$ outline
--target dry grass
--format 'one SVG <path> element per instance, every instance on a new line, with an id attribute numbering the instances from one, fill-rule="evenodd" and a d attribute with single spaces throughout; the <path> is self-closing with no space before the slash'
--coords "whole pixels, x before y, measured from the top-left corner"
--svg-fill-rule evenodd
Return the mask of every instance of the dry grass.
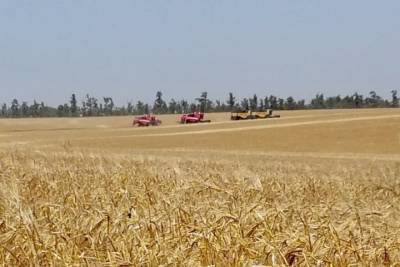
<path id="1" fill-rule="evenodd" d="M 133 135 L 152 133 L 158 129 L 134 129 L 99 130 L 87 124 L 87 129 L 50 131 L 43 127 L 24 125 L 26 132 L 13 131 L 14 137 L 7 136 L 12 130 L 11 126 L 3 126 L 0 138 L 3 147 L 0 151 L 0 264 L 7 266 L 69 266 L 74 265 L 105 266 L 152 266 L 165 265 L 210 266 L 295 265 L 323 266 L 372 265 L 395 265 L 400 263 L 400 212 L 399 208 L 400 188 L 400 156 L 383 144 L 400 145 L 395 139 L 373 144 L 378 135 L 388 138 L 398 135 L 398 118 L 381 121 L 369 121 L 318 126 L 291 127 L 234 133 L 243 141 L 236 144 L 233 134 L 224 133 L 190 136 L 169 136 L 158 139 L 151 137 L 120 137 L 131 131 Z M 322 116 L 332 120 L 336 115 L 329 113 L 288 113 L 286 122 L 312 120 Z M 215 129 L 239 126 L 221 121 L 221 125 L 195 126 L 187 129 Z M 296 148 L 275 143 L 280 134 L 283 140 L 294 143 L 297 137 L 302 143 Z M 372 116 L 371 110 L 358 113 L 349 112 L 349 116 Z M 191 139 L 209 144 L 204 147 L 189 144 Z M 259 125 L 265 122 L 245 122 L 240 125 Z M 346 146 L 335 143 L 335 133 Z M 174 128 L 159 128 L 159 132 L 167 132 Z M 102 143 L 98 139 L 101 134 L 108 138 Z M 355 134 L 363 128 L 365 136 Z M 394 114 L 388 110 L 382 110 L 383 114 Z M 180 146 L 173 143 L 183 141 L 184 145 Z M 285 120 L 267 123 L 280 124 Z M 302 137 L 307 133 L 314 138 Z M 382 129 L 373 125 L 386 125 Z M 51 128 L 50 120 L 46 127 Z"/>

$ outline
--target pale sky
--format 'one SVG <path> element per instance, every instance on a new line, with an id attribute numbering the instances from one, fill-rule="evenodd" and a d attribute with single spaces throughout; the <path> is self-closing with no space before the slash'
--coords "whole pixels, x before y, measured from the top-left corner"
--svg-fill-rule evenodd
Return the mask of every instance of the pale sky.
<path id="1" fill-rule="evenodd" d="M 141 99 L 152 103 L 157 90 L 161 90 L 167 100 L 172 97 L 176 99 L 185 98 L 191 100 L 206 90 L 211 98 L 225 100 L 229 91 L 242 98 L 256 93 L 260 96 L 274 94 L 283 97 L 291 96 L 308 99 L 320 92 L 327 95 L 350 94 L 356 91 L 366 94 L 371 90 L 376 90 L 381 96 L 389 97 L 390 89 L 399 89 L 400 79 L 400 1 L 390 0 L 344 0 L 328 1 L 250 0 L 246 1 L 222 0 L 145 0 L 141 1 L 127 0 L 0 0 L 0 102 L 9 102 L 15 97 L 22 101 L 42 100 L 51 105 L 67 102 L 71 92 L 76 92 L 81 100 L 86 92 L 98 97 L 113 96 L 116 103 L 120 105 Z"/>

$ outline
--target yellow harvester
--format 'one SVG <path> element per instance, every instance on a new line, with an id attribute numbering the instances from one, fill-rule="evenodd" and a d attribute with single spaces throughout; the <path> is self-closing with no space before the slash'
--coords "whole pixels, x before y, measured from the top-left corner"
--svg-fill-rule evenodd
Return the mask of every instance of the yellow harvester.
<path id="1" fill-rule="evenodd" d="M 231 120 L 239 120 L 258 119 L 274 118 L 278 118 L 281 116 L 273 114 L 273 110 L 272 109 L 268 109 L 266 110 L 258 111 L 244 110 L 240 110 L 235 112 L 231 112 Z"/>

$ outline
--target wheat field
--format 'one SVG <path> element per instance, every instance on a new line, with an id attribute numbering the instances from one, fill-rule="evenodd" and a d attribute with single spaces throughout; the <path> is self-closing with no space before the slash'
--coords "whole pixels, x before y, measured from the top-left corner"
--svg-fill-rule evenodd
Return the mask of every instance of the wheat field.
<path id="1" fill-rule="evenodd" d="M 213 123 L 196 125 L 178 125 L 176 115 L 159 116 L 164 121 L 161 127 L 131 128 L 131 117 L 36 119 L 0 120 L 0 263 L 5 266 L 272 266 L 290 265 L 311 266 L 347 266 L 352 265 L 395 266 L 400 264 L 400 110 L 393 109 L 282 111 L 280 119 L 231 122 L 228 114 L 207 114 Z"/>

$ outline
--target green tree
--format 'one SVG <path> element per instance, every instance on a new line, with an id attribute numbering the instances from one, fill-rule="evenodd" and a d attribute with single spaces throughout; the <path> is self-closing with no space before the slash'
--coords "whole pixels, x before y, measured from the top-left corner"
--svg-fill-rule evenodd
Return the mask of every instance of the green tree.
<path id="1" fill-rule="evenodd" d="M 278 108 L 276 109 L 283 110 L 285 105 L 284 104 L 284 99 L 280 98 L 278 100 Z"/>
<path id="2" fill-rule="evenodd" d="M 241 104 L 241 108 L 244 110 L 249 110 L 250 106 L 249 104 L 249 100 L 247 98 L 243 98 L 245 99 L 242 99 Z"/>
<path id="3" fill-rule="evenodd" d="M 391 105 L 393 107 L 399 107 L 399 99 L 397 95 L 398 91 L 396 90 L 392 90 L 391 92 L 392 96 L 392 100 Z"/>
<path id="4" fill-rule="evenodd" d="M 270 107 L 270 102 L 268 97 L 267 95 L 264 99 L 264 107 L 265 109 L 269 109 Z"/>
<path id="5" fill-rule="evenodd" d="M 39 113 L 41 117 L 49 116 L 48 115 L 48 110 L 46 106 L 43 101 L 42 101 L 39 107 Z"/>
<path id="6" fill-rule="evenodd" d="M 1 110 L 1 116 L 3 117 L 7 117 L 8 113 L 7 115 L 8 111 L 7 113 L 8 108 L 7 110 L 7 104 L 5 103 L 3 103 Z"/>
<path id="7" fill-rule="evenodd" d="M 13 117 L 18 117 L 20 113 L 20 107 L 17 99 L 13 99 L 12 103 L 11 104 L 11 112 Z"/>
<path id="8" fill-rule="evenodd" d="M 326 98 L 325 102 L 326 108 L 327 108 L 331 109 L 340 107 L 341 98 L 339 95 L 335 97 L 330 97 Z"/>
<path id="9" fill-rule="evenodd" d="M 268 100 L 269 104 L 269 108 L 273 109 L 277 109 L 278 108 L 278 104 L 277 97 L 272 95 L 270 95 Z"/>
<path id="10" fill-rule="evenodd" d="M 234 111 L 233 110 L 235 106 L 236 100 L 232 92 L 230 92 L 229 95 L 227 102 L 227 103 L 229 107 L 230 111 Z"/>
<path id="11" fill-rule="evenodd" d="M 78 114 L 78 108 L 77 104 L 76 95 L 74 94 L 72 94 L 70 101 L 70 107 L 71 115 L 73 116 L 77 116 Z"/>
<path id="12" fill-rule="evenodd" d="M 163 95 L 161 91 L 157 91 L 156 96 L 156 98 L 154 102 L 153 108 L 153 112 L 157 114 L 162 114 L 167 112 L 167 106 L 165 101 L 163 100 L 162 95 Z"/>
<path id="13" fill-rule="evenodd" d="M 103 97 L 104 103 L 104 111 L 106 115 L 112 115 L 114 106 L 114 103 L 112 97 Z"/>
<path id="14" fill-rule="evenodd" d="M 143 102 L 139 101 L 138 101 L 136 105 L 136 110 L 137 114 L 143 114 L 147 113 L 145 111 L 145 106 Z"/>
<path id="15" fill-rule="evenodd" d="M 34 117 L 38 117 L 40 115 L 39 111 L 40 105 L 38 104 L 36 100 L 34 100 L 34 102 L 30 107 L 30 115 Z"/>
<path id="16" fill-rule="evenodd" d="M 57 116 L 59 117 L 63 117 L 64 115 L 64 105 L 58 105 L 57 110 Z"/>
<path id="17" fill-rule="evenodd" d="M 357 108 L 361 108 L 363 106 L 364 102 L 363 96 L 359 94 L 357 92 L 353 94 L 354 107 Z"/>
<path id="18" fill-rule="evenodd" d="M 189 104 L 187 100 L 181 100 L 180 102 L 181 110 L 182 108 L 181 113 L 187 113 L 189 110 Z"/>
<path id="19" fill-rule="evenodd" d="M 316 109 L 321 109 L 325 108 L 324 95 L 322 94 L 317 94 L 316 97 L 311 100 L 311 108 Z"/>
<path id="20" fill-rule="evenodd" d="M 379 97 L 375 91 L 370 91 L 369 93 L 369 97 L 366 98 L 366 105 L 370 107 L 377 107 L 382 106 L 383 101 L 384 102 L 380 96 Z"/>
<path id="21" fill-rule="evenodd" d="M 66 117 L 70 116 L 71 113 L 72 115 L 71 109 L 67 103 L 65 103 L 63 107 L 64 116 L 66 116 Z"/>
<path id="22" fill-rule="evenodd" d="M 209 94 L 205 91 L 206 92 L 202 92 L 200 97 L 195 99 L 197 100 L 195 101 L 198 101 L 200 106 L 200 111 L 205 113 L 206 111 L 207 113 L 207 109 L 210 105 L 211 107 L 211 102 L 209 101 L 207 97 L 208 95 Z"/>
<path id="23" fill-rule="evenodd" d="M 259 110 L 262 111 L 265 109 L 264 104 L 264 100 L 263 99 L 259 99 Z"/>
<path id="24" fill-rule="evenodd" d="M 99 107 L 97 98 L 93 97 L 88 94 L 86 95 L 86 99 L 83 103 L 83 110 L 84 116 L 97 116 L 99 112 Z"/>
<path id="25" fill-rule="evenodd" d="M 169 103 L 168 108 L 168 112 L 171 114 L 175 114 L 177 111 L 177 102 L 172 98 Z"/>
<path id="26" fill-rule="evenodd" d="M 249 99 L 249 103 L 250 109 L 254 111 L 257 110 L 258 102 L 258 98 L 256 94 L 254 94 L 252 98 Z"/>
<path id="27" fill-rule="evenodd" d="M 296 105 L 297 107 L 297 109 L 305 109 L 306 108 L 305 105 L 305 101 L 303 98 L 302 100 L 298 100 Z"/>
<path id="28" fill-rule="evenodd" d="M 286 105 L 285 103 L 286 109 L 291 110 L 295 109 L 296 107 L 296 103 L 293 97 L 291 96 L 289 96 L 286 100 Z"/>
<path id="29" fill-rule="evenodd" d="M 145 104 L 144 107 L 144 113 L 146 114 L 150 113 L 150 109 L 148 104 Z"/>
<path id="30" fill-rule="evenodd" d="M 23 117 L 28 117 L 29 115 L 29 107 L 27 102 L 25 101 L 24 100 L 21 106 L 21 113 Z"/>
<path id="31" fill-rule="evenodd" d="M 346 95 L 347 96 L 343 97 L 340 105 L 342 108 L 353 108 L 354 106 L 354 101 L 352 96 Z"/>
<path id="32" fill-rule="evenodd" d="M 132 103 L 133 102 L 128 102 L 127 107 L 127 113 L 129 114 L 133 114 L 134 112 L 134 107 Z"/>
<path id="33" fill-rule="evenodd" d="M 189 106 L 189 110 L 187 111 L 194 112 L 199 108 L 195 103 L 190 103 Z"/>

